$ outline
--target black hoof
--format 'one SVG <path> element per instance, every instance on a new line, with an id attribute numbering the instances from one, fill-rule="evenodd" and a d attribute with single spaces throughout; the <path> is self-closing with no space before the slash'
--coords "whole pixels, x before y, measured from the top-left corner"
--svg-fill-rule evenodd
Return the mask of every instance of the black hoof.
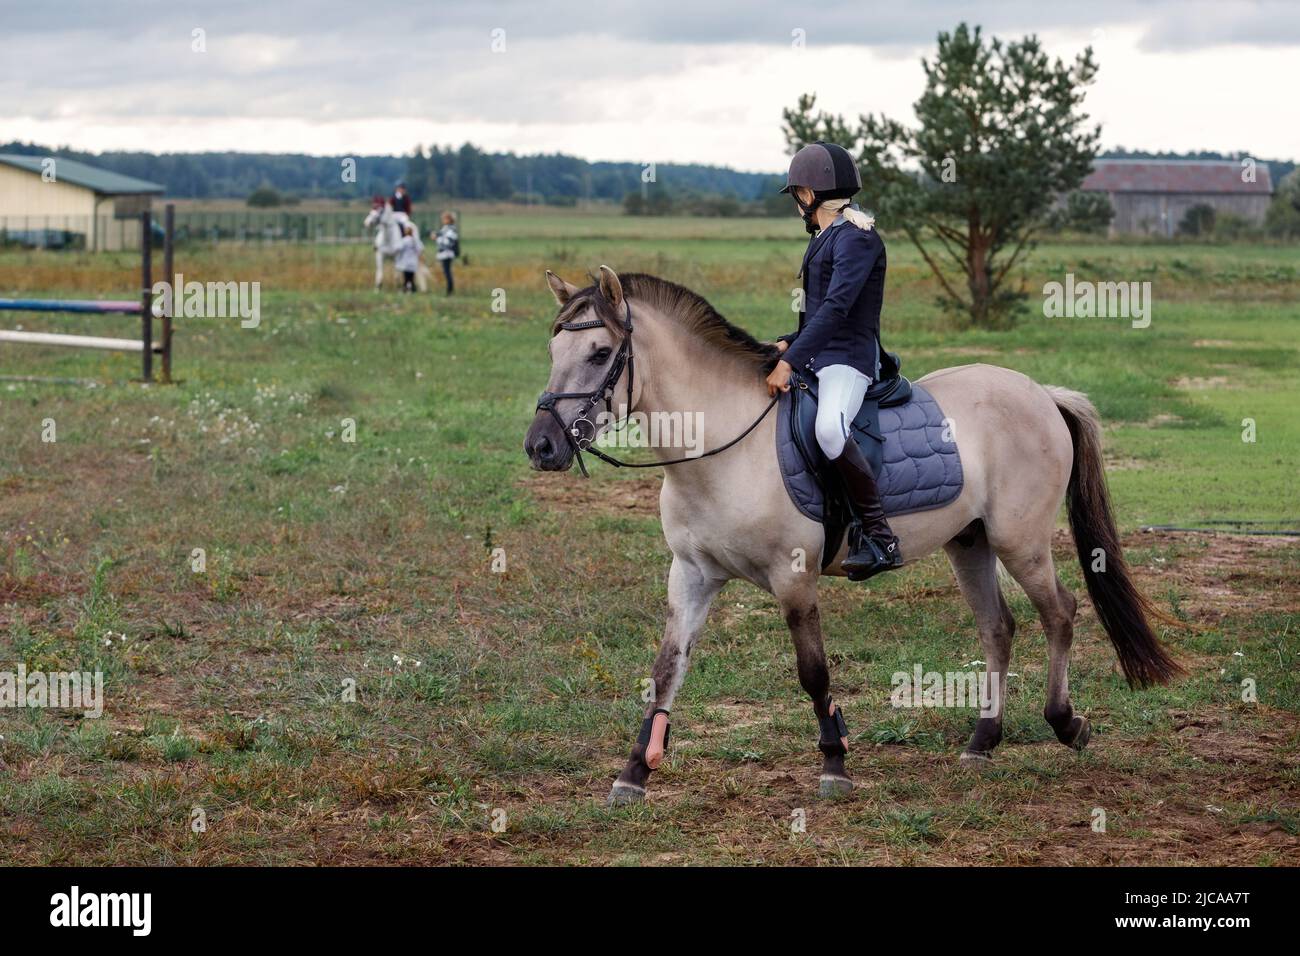
<path id="1" fill-rule="evenodd" d="M 1075 751 L 1082 751 L 1087 745 L 1091 737 L 1091 728 L 1090 721 L 1085 717 L 1076 714 L 1069 728 L 1070 735 L 1068 740 L 1062 740 Z"/>
<path id="2" fill-rule="evenodd" d="M 819 798 L 836 798 L 846 796 L 851 793 L 854 788 L 853 782 L 846 777 L 834 775 L 824 774 L 820 776 L 819 787 Z"/>
<path id="3" fill-rule="evenodd" d="M 612 787 L 607 800 L 607 807 L 618 807 L 637 804 L 645 802 L 646 792 L 644 788 L 628 784 L 616 782 Z"/>

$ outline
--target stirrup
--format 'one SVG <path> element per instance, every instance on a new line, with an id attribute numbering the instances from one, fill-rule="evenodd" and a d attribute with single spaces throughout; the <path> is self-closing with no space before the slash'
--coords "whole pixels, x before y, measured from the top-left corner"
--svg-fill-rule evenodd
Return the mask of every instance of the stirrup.
<path id="1" fill-rule="evenodd" d="M 897 536 L 891 535 L 886 539 L 877 539 L 869 536 L 859 528 L 853 529 L 856 533 L 850 536 L 850 550 L 844 561 L 842 566 L 848 579 L 856 582 L 865 580 L 880 573 L 900 567 L 903 563 L 900 545 Z"/>

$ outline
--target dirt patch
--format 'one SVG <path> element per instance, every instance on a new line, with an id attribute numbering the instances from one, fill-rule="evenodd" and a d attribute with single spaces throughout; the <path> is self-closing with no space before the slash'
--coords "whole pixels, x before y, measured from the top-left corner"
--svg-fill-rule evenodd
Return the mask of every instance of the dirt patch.
<path id="1" fill-rule="evenodd" d="M 548 509 L 589 514 L 658 517 L 662 478 L 657 476 L 641 477 L 623 480 L 598 482 L 576 479 L 572 473 L 552 473 L 532 472 L 517 484 Z"/>
<path id="2" fill-rule="evenodd" d="M 1198 391 L 1228 388 L 1232 387 L 1229 380 L 1226 376 L 1196 377 L 1182 376 L 1172 381 L 1173 386 L 1180 389 Z"/>
<path id="3" fill-rule="evenodd" d="M 1150 579 L 1142 586 L 1150 593 L 1158 593 L 1166 583 L 1175 584 L 1187 597 L 1180 606 L 1200 623 L 1215 623 L 1229 613 L 1300 610 L 1300 596 L 1282 582 L 1264 559 L 1284 549 L 1298 547 L 1296 540 L 1292 538 L 1208 533 L 1146 532 L 1126 537 L 1124 547 L 1195 547 L 1199 553 L 1168 565 L 1164 564 L 1136 569 L 1139 580 Z"/>
<path id="4" fill-rule="evenodd" d="M 1171 413 L 1160 413 L 1141 423 L 1136 427 L 1155 428 L 1162 427 L 1179 423 L 1183 421 L 1182 417 Z"/>
<path id="5" fill-rule="evenodd" d="M 1105 468 L 1107 472 L 1133 470 L 1141 470 L 1148 467 L 1147 463 L 1139 459 L 1128 457 L 1112 457 L 1108 455 L 1105 459 Z"/>

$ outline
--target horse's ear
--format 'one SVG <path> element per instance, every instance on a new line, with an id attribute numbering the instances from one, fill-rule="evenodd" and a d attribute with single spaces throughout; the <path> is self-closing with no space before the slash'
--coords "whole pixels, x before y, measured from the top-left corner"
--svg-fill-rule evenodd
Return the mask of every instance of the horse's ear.
<path id="1" fill-rule="evenodd" d="M 567 282 L 548 269 L 545 274 L 549 286 L 557 302 L 562 308 L 579 289 L 575 286 Z"/>
<path id="2" fill-rule="evenodd" d="M 599 271 L 599 286 L 602 294 L 607 301 L 618 310 L 623 304 L 623 292 L 620 280 L 615 272 L 609 266 L 601 265 Z"/>

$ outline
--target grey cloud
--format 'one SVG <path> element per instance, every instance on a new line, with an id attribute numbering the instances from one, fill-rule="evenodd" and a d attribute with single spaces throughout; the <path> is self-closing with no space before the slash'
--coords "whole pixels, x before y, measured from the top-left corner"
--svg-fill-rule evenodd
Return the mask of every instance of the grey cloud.
<path id="1" fill-rule="evenodd" d="M 0 22 L 13 34 L 79 29 L 122 40 L 137 34 L 141 24 L 163 24 L 186 33 L 194 26 L 227 33 L 262 32 L 301 38 L 335 33 L 367 41 L 386 37 L 393 45 L 410 47 L 435 41 L 438 33 L 466 31 L 482 34 L 498 26 L 525 36 L 553 39 L 610 36 L 633 42 L 708 44 L 735 42 L 789 44 L 791 29 L 805 29 L 811 42 L 838 42 L 880 46 L 925 46 L 962 20 L 983 25 L 992 32 L 1015 34 L 1063 28 L 1084 29 L 1150 24 L 1145 42 L 1151 49 L 1188 49 L 1235 42 L 1268 45 L 1300 43 L 1300 9 L 1284 0 L 1231 3 L 1182 2 L 1178 0 L 1095 0 L 1089 3 L 1046 3 L 1041 0 L 1003 0 L 972 3 L 955 0 L 775 2 L 759 0 L 669 0 L 660 3 L 643 0 L 552 0 L 546 3 L 520 0 L 440 0 L 433 4 L 373 0 L 369 3 L 233 0 L 199 2 L 148 0 L 131 4 L 131 16 L 123 16 L 120 5 L 99 0 L 63 0 L 52 6 L 0 1 Z"/>

